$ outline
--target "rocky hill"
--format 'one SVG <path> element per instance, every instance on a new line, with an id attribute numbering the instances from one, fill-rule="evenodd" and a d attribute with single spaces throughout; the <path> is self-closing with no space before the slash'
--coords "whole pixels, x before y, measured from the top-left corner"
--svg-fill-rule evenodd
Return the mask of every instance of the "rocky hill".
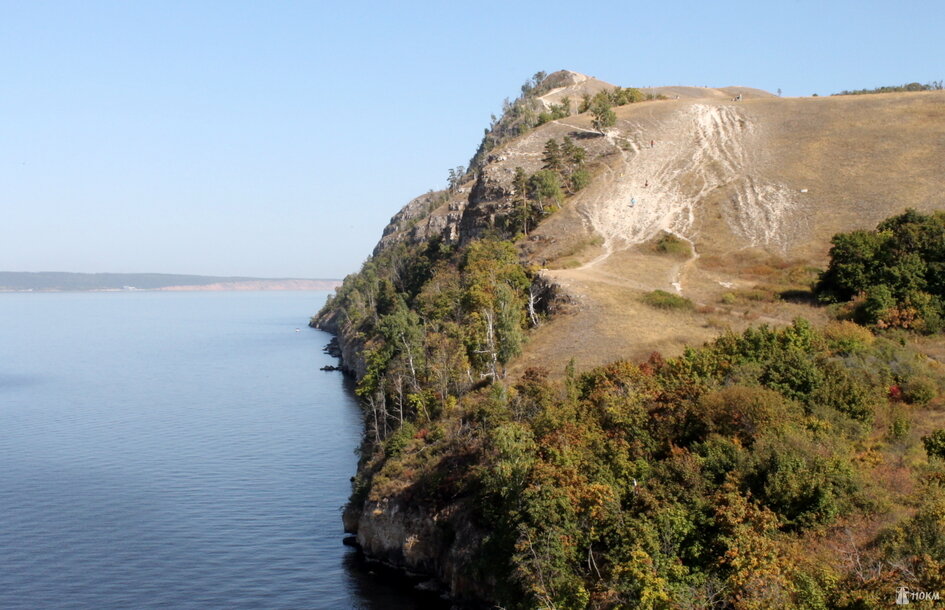
<path id="1" fill-rule="evenodd" d="M 824 267 L 831 235 L 841 231 L 871 227 L 908 206 L 925 212 L 945 207 L 945 91 L 784 99 L 753 88 L 663 87 L 646 91 L 670 98 L 618 107 L 616 125 L 598 134 L 588 113 L 554 120 L 490 152 L 477 176 L 453 192 L 430 193 L 415 199 L 393 218 L 375 252 L 397 241 L 419 242 L 437 236 L 459 244 L 483 235 L 514 208 L 513 173 L 518 166 L 531 173 L 543 167 L 543 147 L 549 139 L 570 136 L 588 151 L 595 180 L 529 237 L 522 249 L 530 261 L 546 269 L 541 273 L 579 303 L 573 315 L 555 320 L 540 330 L 520 365 L 539 363 L 558 371 L 574 355 L 580 368 L 598 365 L 622 357 L 644 357 L 656 350 L 677 354 L 683 345 L 708 338 L 725 326 L 740 327 L 758 317 L 787 324 L 801 309 L 790 303 L 765 307 L 750 301 L 726 308 L 721 297 L 776 282 L 770 269 L 793 271 L 795 279 L 781 288 L 802 288 L 811 279 L 803 277 L 803 267 Z M 638 304 L 639 294 L 656 289 L 676 292 L 717 311 L 682 321 Z M 537 99 L 550 103 L 611 89 L 615 86 L 567 70 L 548 76 L 557 86 Z M 688 260 L 659 255 L 650 243 L 667 232 L 692 245 Z"/>
<path id="2" fill-rule="evenodd" d="M 940 341 L 877 337 L 816 303 L 810 287 L 827 264 L 831 238 L 839 232 L 870 228 L 909 207 L 925 212 L 945 209 L 945 93 L 940 91 L 820 98 L 780 98 L 756 89 L 677 87 L 623 90 L 575 72 L 562 71 L 531 80 L 482 141 L 469 172 L 448 189 L 419 196 L 394 216 L 362 272 L 352 275 L 311 323 L 336 334 L 343 366 L 356 377 L 365 409 L 366 436 L 344 525 L 370 557 L 431 577 L 457 599 L 497 602 L 512 607 L 874 607 L 893 581 L 931 587 L 945 557 L 945 521 L 935 521 L 939 503 L 914 495 L 940 472 L 922 456 L 922 436 L 945 424 L 940 410 L 925 408 L 942 386 L 940 367 L 925 355 L 943 352 Z M 925 559 L 911 556 L 904 536 L 920 523 L 935 530 Z M 835 566 L 837 555 L 857 561 Z"/>

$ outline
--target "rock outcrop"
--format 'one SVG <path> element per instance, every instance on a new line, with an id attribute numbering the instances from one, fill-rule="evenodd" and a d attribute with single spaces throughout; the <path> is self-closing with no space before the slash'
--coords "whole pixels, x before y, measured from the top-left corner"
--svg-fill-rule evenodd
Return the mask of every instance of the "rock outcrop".
<path id="1" fill-rule="evenodd" d="M 398 500 L 385 499 L 380 501 L 369 501 L 360 506 L 348 505 L 343 514 L 345 531 L 356 535 L 357 545 L 369 557 L 390 567 L 407 570 L 412 575 L 433 579 L 433 584 L 457 600 L 482 600 L 490 597 L 489 584 L 473 577 L 469 570 L 472 559 L 472 550 L 477 548 L 485 534 L 472 526 L 468 506 L 461 501 L 450 504 L 443 509 L 435 510 L 420 504 L 407 504 Z"/>

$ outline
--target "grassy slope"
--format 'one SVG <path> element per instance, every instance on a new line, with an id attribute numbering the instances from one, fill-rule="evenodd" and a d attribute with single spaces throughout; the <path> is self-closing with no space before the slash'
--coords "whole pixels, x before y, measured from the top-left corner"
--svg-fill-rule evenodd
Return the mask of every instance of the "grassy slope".
<path id="1" fill-rule="evenodd" d="M 542 265 L 573 268 L 546 272 L 570 292 L 578 304 L 573 313 L 551 321 L 534 335 L 516 369 L 542 364 L 557 373 L 573 355 L 580 369 L 622 358 L 642 359 L 655 350 L 675 355 L 688 343 L 701 343 L 727 325 L 737 329 L 757 322 L 786 323 L 798 315 L 824 321 L 824 311 L 802 304 L 770 300 L 772 291 L 804 289 L 812 277 L 809 267 L 822 267 L 826 263 L 830 237 L 837 232 L 872 227 L 882 219 L 912 206 L 922 210 L 945 209 L 945 105 L 945 92 L 924 92 L 823 98 L 749 98 L 737 105 L 721 97 L 645 103 L 619 108 L 617 131 L 610 139 L 589 137 L 589 116 L 572 116 L 558 124 L 545 126 L 515 144 L 519 158 L 530 156 L 536 164 L 539 144 L 569 132 L 599 157 L 596 181 L 559 215 L 551 219 L 533 236 L 532 259 Z M 634 171 L 648 171 L 646 140 L 681 133 L 680 118 L 696 103 L 704 107 L 730 107 L 750 123 L 737 150 L 719 146 L 719 154 L 702 159 L 702 170 L 673 159 L 675 184 L 702 183 L 708 173 L 713 187 L 693 202 L 694 220 L 679 232 L 693 241 L 701 257 L 687 262 L 654 253 L 650 243 L 614 245 L 612 255 L 595 263 L 605 252 L 594 238 L 599 231 L 588 219 L 607 206 L 613 207 L 624 186 L 648 180 Z M 774 241 L 753 243 L 732 226 L 741 209 L 735 207 L 738 184 L 748 179 L 778 185 L 791 203 Z M 641 294 L 654 289 L 673 291 L 672 281 L 680 281 L 683 294 L 700 306 L 701 313 L 657 311 L 640 303 Z M 621 154 L 613 144 L 623 138 L 644 143 L 642 149 Z"/>

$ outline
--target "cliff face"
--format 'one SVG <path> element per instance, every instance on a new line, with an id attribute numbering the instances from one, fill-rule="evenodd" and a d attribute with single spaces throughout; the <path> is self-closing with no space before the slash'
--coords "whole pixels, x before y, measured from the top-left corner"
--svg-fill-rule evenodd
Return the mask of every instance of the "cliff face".
<path id="1" fill-rule="evenodd" d="M 374 256 L 398 243 L 421 244 L 437 237 L 450 244 L 466 243 L 477 238 L 494 226 L 497 216 L 508 214 L 511 208 L 510 196 L 514 193 L 510 183 L 511 174 L 502 176 L 493 165 L 499 157 L 490 156 L 481 172 L 454 191 L 441 191 L 428 193 L 412 200 L 391 219 L 373 252 Z"/>
<path id="2" fill-rule="evenodd" d="M 337 357 L 339 357 L 341 370 L 359 380 L 363 377 L 367 370 L 363 354 L 364 342 L 355 329 L 339 319 L 344 313 L 337 309 L 325 309 L 311 319 L 310 326 L 334 334 L 337 341 L 338 349 Z"/>
<path id="3" fill-rule="evenodd" d="M 347 505 L 343 517 L 346 532 L 356 534 L 359 547 L 369 557 L 392 567 L 435 578 L 442 589 L 448 592 L 454 599 L 481 600 L 490 598 L 490 584 L 474 577 L 468 569 L 473 559 L 472 550 L 478 547 L 484 534 L 473 526 L 468 514 L 469 509 L 464 502 L 457 502 L 439 510 L 394 499 L 386 499 L 379 501 L 369 501 L 360 506 Z"/>
<path id="4" fill-rule="evenodd" d="M 461 219 L 468 203 L 468 185 L 452 191 L 438 191 L 425 194 L 412 200 L 391 219 L 373 252 L 375 256 L 385 249 L 401 241 L 413 244 L 418 244 L 439 237 L 448 243 L 455 243 L 459 238 L 459 228 Z"/>

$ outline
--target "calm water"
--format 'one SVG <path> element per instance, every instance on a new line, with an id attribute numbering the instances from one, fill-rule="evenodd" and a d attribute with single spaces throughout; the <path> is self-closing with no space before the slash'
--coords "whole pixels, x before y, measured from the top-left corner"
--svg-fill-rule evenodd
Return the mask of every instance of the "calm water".
<path id="1" fill-rule="evenodd" d="M 414 608 L 418 601 L 365 575 L 351 550 L 343 546 L 339 508 L 347 497 L 361 426 L 359 412 L 339 373 L 320 372 L 319 367 L 335 362 L 320 350 L 331 337 L 304 325 L 325 299 L 325 293 L 262 292 L 258 293 L 146 293 L 0 294 L 0 608 Z"/>

